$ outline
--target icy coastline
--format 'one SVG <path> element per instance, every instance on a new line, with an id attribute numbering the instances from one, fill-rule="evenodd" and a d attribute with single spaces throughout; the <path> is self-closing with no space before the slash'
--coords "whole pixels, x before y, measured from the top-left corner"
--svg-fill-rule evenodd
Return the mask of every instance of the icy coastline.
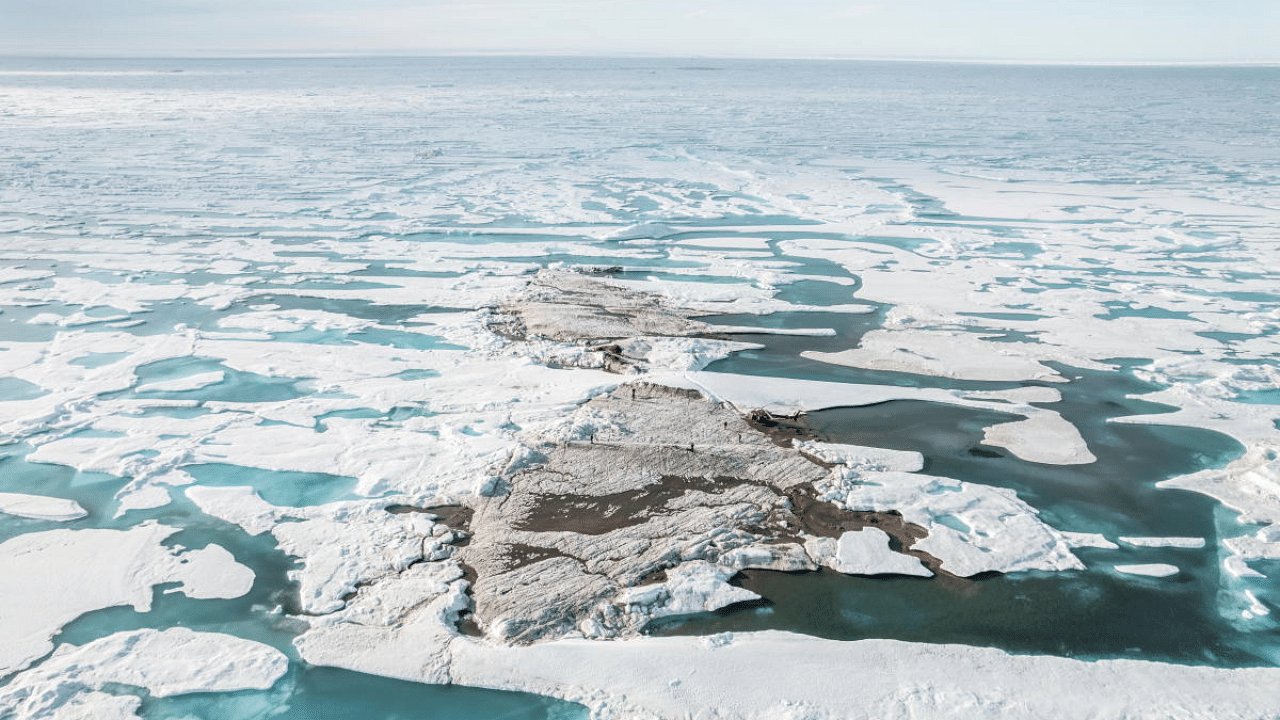
<path id="1" fill-rule="evenodd" d="M 1109 115 L 1058 106 L 1050 138 L 1026 139 L 1004 115 L 902 114 L 902 83 L 844 97 L 840 75 L 755 94 L 755 75 L 704 73 L 734 82 L 688 95 L 661 64 L 632 60 L 550 93 L 482 68 L 456 84 L 417 67 L 391 89 L 337 67 L 271 87 L 275 74 L 157 73 L 173 93 L 132 75 L 3 76 L 5 169 L 0 187 L 0 566 L 20 590 L 0 603 L 0 712 L 38 718 L 151 716 L 151 697 L 291 688 L 285 655 L 247 637 L 293 646 L 306 662 L 415 681 L 528 691 L 583 704 L 597 718 L 1271 718 L 1280 652 L 1275 646 L 1280 520 L 1275 213 L 1267 163 L 1193 148 L 1270 148 L 1249 124 L 1128 128 L 1143 147 L 1097 154 L 1090 138 Z M 1069 644 L 1074 628 L 1015 655 L 982 636 L 941 643 L 826 639 L 779 631 L 655 638 L 660 623 L 770 611 L 770 598 L 740 585 L 753 572 L 881 585 L 885 594 L 927 588 L 962 613 L 973 589 L 1006 583 L 1014 590 L 987 621 L 1059 604 L 1146 628 L 1166 597 L 1191 640 L 1150 649 L 1137 629 L 1095 662 Z M 958 418 L 940 445 L 898 450 L 821 437 L 805 420 L 836 409 L 878 410 Z M 1151 474 L 1135 461 L 1110 478 L 1098 468 L 1122 453 L 1150 454 Z M 880 631 L 868 609 L 849 606 L 859 639 Z M 1124 122 L 1156 122 L 1160 103 Z M 644 107 L 618 104 L 641 91 Z"/>
<path id="2" fill-rule="evenodd" d="M 585 403 L 533 444 L 536 456 L 503 480 L 492 500 L 481 497 L 464 531 L 472 539 L 449 556 L 475 575 L 439 574 L 425 586 L 423 572 L 405 573 L 405 582 L 432 592 L 428 605 L 408 606 L 396 579 L 364 590 L 348 607 L 317 623 L 295 642 L 304 659 L 425 682 L 456 682 L 545 693 L 583 703 L 599 718 L 694 716 L 730 718 L 878 716 L 857 708 L 894 708 L 928 717 L 1002 717 L 1013 711 L 1067 717 L 1264 717 L 1275 670 L 1228 671 L 1131 661 L 1096 662 L 1012 655 L 980 648 L 869 641 L 831 642 L 778 632 L 718 638 L 627 638 L 651 620 L 675 613 L 705 611 L 755 597 L 724 582 L 743 567 L 803 570 L 823 565 L 849 573 L 922 575 L 1081 569 L 1072 547 L 1118 547 L 1106 538 L 1057 531 L 1036 519 L 1036 512 L 1005 490 L 924 475 L 918 454 L 790 439 L 771 426 L 771 414 L 912 397 L 1003 409 L 1020 400 L 1053 401 L 1056 394 L 966 394 L 656 370 Z M 541 305 L 540 323 L 570 341 L 595 343 L 593 312 L 580 305 L 565 316 Z M 900 518 L 896 537 L 911 553 L 893 552 L 880 528 L 828 526 L 829 536 L 811 536 L 818 518 L 843 512 L 856 524 Z M 1132 547 L 1198 547 L 1197 539 L 1124 537 Z M 781 507 L 758 493 L 770 486 L 783 491 L 807 484 L 813 487 L 813 500 L 792 494 Z M 1178 573 L 1174 566 L 1139 563 L 1114 570 L 1159 578 Z M 694 478 L 716 476 L 717 496 L 708 507 Z M 486 634 L 484 641 L 458 635 L 454 624 L 462 616 Z M 982 678 L 1023 678 L 993 682 L 955 674 L 955 667 L 985 667 Z M 763 544 L 758 533 L 772 521 L 791 529 Z M 851 667 L 882 679 L 873 684 L 847 682 Z M 757 676 L 763 697 L 742 693 L 741 678 Z M 1055 677 L 1053 694 L 1038 690 L 1026 677 Z M 796 678 L 778 676 L 778 657 L 791 657 Z M 1105 701 L 1082 689 L 1101 684 L 1117 688 Z M 392 663 L 379 647 L 396 647 L 407 656 Z M 811 678 L 842 670 L 813 693 Z M 757 496 L 732 497 L 735 481 Z M 882 672 L 890 655 L 902 674 Z M 1164 691 L 1168 681 L 1183 684 L 1175 697 Z M 791 521 L 776 515 L 784 507 L 797 513 Z M 608 322 L 628 322 L 625 310 Z M 1079 682 L 1059 683 L 1062 672 Z M 818 512 L 812 502 L 832 504 Z"/>

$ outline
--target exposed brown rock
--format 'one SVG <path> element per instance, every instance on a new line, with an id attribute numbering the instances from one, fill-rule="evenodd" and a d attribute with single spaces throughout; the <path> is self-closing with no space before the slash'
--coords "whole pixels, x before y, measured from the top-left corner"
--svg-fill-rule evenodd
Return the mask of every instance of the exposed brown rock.
<path id="1" fill-rule="evenodd" d="M 918 533 L 896 516 L 880 513 L 852 513 L 815 498 L 812 484 L 830 472 L 824 465 L 755 431 L 736 411 L 690 391 L 637 382 L 591 400 L 574 413 L 578 421 L 592 423 L 586 440 L 546 442 L 539 449 L 546 459 L 511 475 L 506 494 L 478 500 L 472 525 L 475 541 L 459 551 L 459 558 L 478 572 L 472 591 L 479 625 L 502 641 L 522 642 L 554 637 L 576 630 L 587 619 L 617 635 L 639 632 L 647 618 L 610 609 L 609 602 L 621 589 L 666 581 L 665 571 L 692 560 L 716 561 L 735 549 L 763 545 L 776 546 L 783 555 L 763 561 L 766 565 L 800 570 L 815 567 L 800 547 L 805 537 L 874 525 L 892 532 L 906 548 Z"/>

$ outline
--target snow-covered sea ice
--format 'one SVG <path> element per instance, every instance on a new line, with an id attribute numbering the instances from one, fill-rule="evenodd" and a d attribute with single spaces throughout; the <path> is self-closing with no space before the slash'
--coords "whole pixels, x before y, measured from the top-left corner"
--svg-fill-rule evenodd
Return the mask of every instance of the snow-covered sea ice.
<path id="1" fill-rule="evenodd" d="M 1280 297 L 1276 294 L 1279 146 L 1268 131 L 1277 98 L 1274 68 L 1128 68 L 716 60 L 701 73 L 674 59 L 311 58 L 0 61 L 0 567 L 14 586 L 0 605 L 0 713 L 20 718 L 296 718 L 354 713 L 406 717 L 780 718 L 983 717 L 1271 718 L 1280 670 L 1280 404 Z"/>

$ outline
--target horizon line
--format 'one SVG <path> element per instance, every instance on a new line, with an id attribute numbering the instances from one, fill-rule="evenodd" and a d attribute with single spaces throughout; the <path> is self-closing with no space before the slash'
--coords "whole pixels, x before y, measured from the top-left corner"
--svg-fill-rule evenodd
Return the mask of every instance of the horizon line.
<path id="1" fill-rule="evenodd" d="M 1 59 L 96 60 L 200 60 L 359 58 L 428 58 L 435 57 L 476 58 L 499 57 L 602 59 L 701 60 L 734 61 L 738 60 L 827 61 L 1038 66 L 1125 67 L 1257 67 L 1280 66 L 1280 58 L 1267 60 L 1184 60 L 1058 59 L 927 56 L 868 56 L 831 54 L 815 55 L 686 54 L 682 53 L 572 51 L 540 51 L 524 49 L 496 50 L 469 49 L 465 50 L 276 50 L 242 51 L 215 49 L 198 49 L 189 51 L 123 52 L 100 51 L 94 52 L 0 51 Z"/>

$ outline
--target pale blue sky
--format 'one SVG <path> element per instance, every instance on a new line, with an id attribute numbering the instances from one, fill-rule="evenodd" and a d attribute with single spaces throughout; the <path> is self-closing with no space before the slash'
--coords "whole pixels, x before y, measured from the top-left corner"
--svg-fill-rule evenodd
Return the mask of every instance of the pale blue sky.
<path id="1" fill-rule="evenodd" d="M 1066 61 L 1280 61 L 1280 0 L 660 0 L 0 0 L 0 54 L 179 54 L 217 52 L 500 52 L 687 55 L 909 57 Z"/>

